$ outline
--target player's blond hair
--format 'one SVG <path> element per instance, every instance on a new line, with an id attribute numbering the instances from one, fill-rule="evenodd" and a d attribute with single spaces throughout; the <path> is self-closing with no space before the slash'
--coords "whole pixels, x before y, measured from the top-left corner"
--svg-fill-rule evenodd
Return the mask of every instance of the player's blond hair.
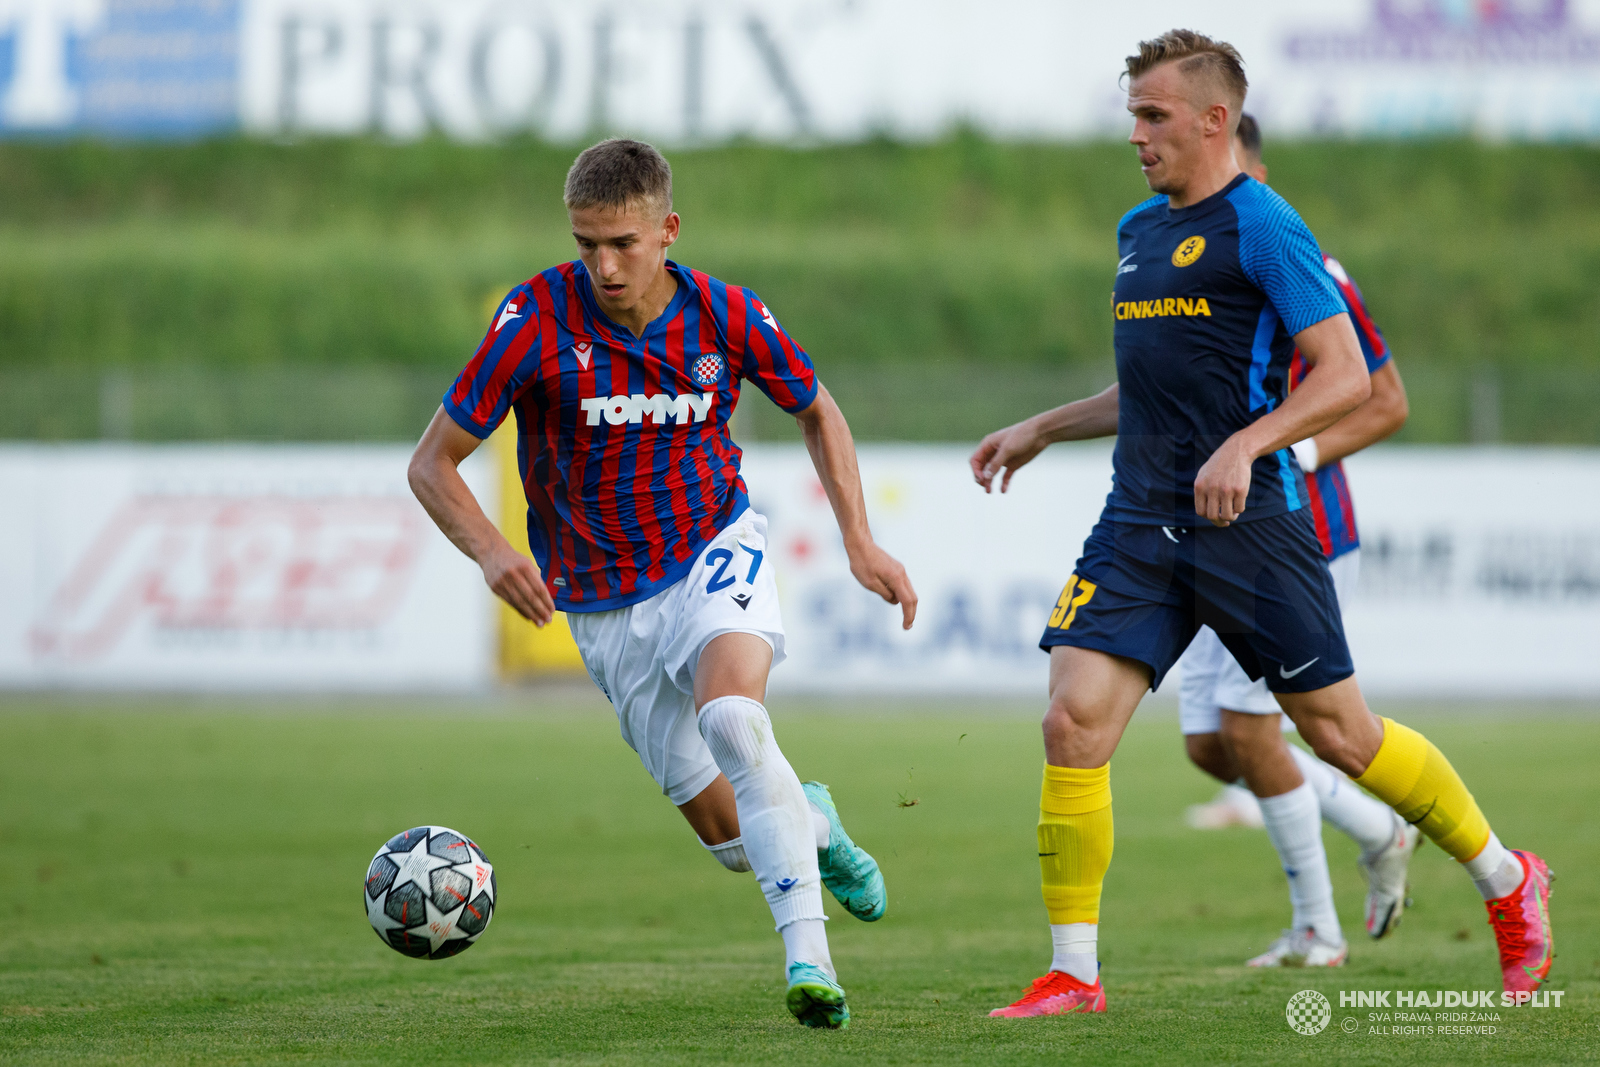
<path id="1" fill-rule="evenodd" d="M 1139 42 L 1137 53 L 1126 57 L 1126 73 L 1130 81 L 1166 63 L 1177 62 L 1182 73 L 1190 79 L 1208 81 L 1223 94 L 1230 111 L 1230 123 L 1236 126 L 1248 91 L 1248 84 L 1241 55 L 1232 45 L 1188 29 L 1174 29 L 1152 39 Z"/>
<path id="2" fill-rule="evenodd" d="M 634 140 L 618 138 L 603 141 L 583 151 L 574 162 L 565 179 L 563 198 L 568 210 L 598 207 L 623 209 L 638 202 L 657 217 L 663 219 L 672 211 L 672 175 L 670 165 L 658 150 L 649 144 Z"/>

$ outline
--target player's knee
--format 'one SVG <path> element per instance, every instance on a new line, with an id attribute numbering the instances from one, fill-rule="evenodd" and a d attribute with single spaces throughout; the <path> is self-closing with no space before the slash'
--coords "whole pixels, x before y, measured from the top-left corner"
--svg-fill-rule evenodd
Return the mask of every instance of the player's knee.
<path id="1" fill-rule="evenodd" d="M 698 713 L 699 730 L 719 767 L 727 775 L 731 765 L 740 765 L 767 746 L 773 738 L 770 719 L 763 704 L 745 697 L 729 696 L 707 702 Z"/>
<path id="2" fill-rule="evenodd" d="M 1220 730 L 1220 738 L 1235 754 L 1238 759 L 1248 761 L 1272 755 L 1284 747 L 1279 716 L 1255 716 L 1231 715 L 1224 717 Z"/>
<path id="3" fill-rule="evenodd" d="M 1337 768 L 1349 777 L 1358 777 L 1365 772 L 1370 756 L 1334 722 L 1319 719 L 1297 724 L 1301 735 L 1319 759 Z"/>
<path id="4" fill-rule="evenodd" d="M 1058 695 L 1052 699 L 1041 724 L 1047 759 L 1069 761 L 1060 764 L 1074 766 L 1097 766 L 1108 760 L 1116 742 L 1117 733 L 1111 730 L 1098 709 L 1085 702 Z"/>
<path id="5" fill-rule="evenodd" d="M 1201 770 L 1225 783 L 1231 783 L 1239 776 L 1232 772 L 1232 763 L 1217 733 L 1185 735 L 1186 751 L 1191 762 Z"/>
<path id="6" fill-rule="evenodd" d="M 1080 724 L 1086 717 L 1082 708 L 1076 706 L 1072 700 L 1065 696 L 1059 695 L 1053 697 L 1046 711 L 1041 726 L 1047 744 L 1064 742 L 1083 734 L 1083 728 Z"/>

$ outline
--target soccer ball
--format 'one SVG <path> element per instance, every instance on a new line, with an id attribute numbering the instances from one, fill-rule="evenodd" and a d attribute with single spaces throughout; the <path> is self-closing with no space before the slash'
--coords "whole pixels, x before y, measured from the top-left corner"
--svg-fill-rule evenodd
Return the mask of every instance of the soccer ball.
<path id="1" fill-rule="evenodd" d="M 492 866 L 476 843 L 456 831 L 437 826 L 423 826 L 398 834 L 383 845 L 371 861 L 366 879 L 364 897 L 368 918 L 380 938 L 400 953 L 416 958 L 441 959 L 458 954 L 473 944 L 490 923 L 498 891 Z"/>

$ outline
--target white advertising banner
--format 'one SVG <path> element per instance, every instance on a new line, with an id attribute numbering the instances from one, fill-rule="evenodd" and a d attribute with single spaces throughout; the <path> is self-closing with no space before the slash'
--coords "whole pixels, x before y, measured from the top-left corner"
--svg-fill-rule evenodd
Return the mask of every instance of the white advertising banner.
<path id="1" fill-rule="evenodd" d="M 776 689 L 829 692 L 1045 694 L 1047 659 L 1036 647 L 1050 609 L 1102 507 L 1110 482 L 1110 449 L 1101 445 L 1055 447 L 1017 475 L 1008 494 L 987 496 L 970 480 L 964 446 L 861 446 L 860 463 L 875 535 L 906 564 L 922 600 L 913 631 L 900 631 L 899 614 L 854 583 L 829 508 L 803 449 L 770 446 L 748 448 L 745 468 L 754 504 L 769 516 L 791 658 L 772 677 Z M 1361 583 L 1345 622 L 1363 688 L 1377 696 L 1514 697 L 1600 696 L 1600 450 L 1424 448 L 1397 446 L 1372 450 L 1347 464 L 1364 544 Z"/>
<path id="2" fill-rule="evenodd" d="M 365 0 L 0 0 L 0 132 L 75 129 L 136 136 L 188 135 L 237 127 L 264 133 L 373 131 L 411 137 L 430 129 L 466 139 L 525 132 L 566 139 L 620 131 L 678 144 L 743 136 L 799 142 L 888 134 L 924 138 L 965 122 L 998 136 L 1076 137 L 1123 133 L 1128 125 L 1117 75 L 1138 41 L 1177 26 L 1196 28 L 1240 47 L 1253 85 L 1249 103 L 1271 133 L 1392 136 L 1444 132 L 1547 139 L 1600 137 L 1600 0 L 1154 0 L 1122 5 L 1040 0 Z"/>
<path id="3" fill-rule="evenodd" d="M 381 690 L 478 687 L 494 678 L 492 605 L 478 569 L 440 535 L 409 491 L 405 472 L 411 449 L 405 446 L 0 446 L 0 450 L 0 686 L 34 688 Z M 489 456 L 474 457 L 463 468 L 469 483 L 491 505 L 496 484 Z"/>
<path id="4" fill-rule="evenodd" d="M 0 446 L 0 450 L 0 687 L 201 690 L 386 690 L 484 687 L 494 681 L 497 637 L 491 601 L 478 570 L 437 532 L 405 485 L 407 446 Z M 1047 663 L 1037 638 L 1110 489 L 1109 445 L 1056 446 L 1018 474 L 1008 495 L 986 495 L 970 481 L 966 446 L 862 445 L 859 460 L 875 536 L 906 565 L 922 599 L 916 626 L 902 632 L 899 611 L 857 586 L 829 507 L 802 446 L 751 445 L 744 467 L 754 505 L 769 517 L 790 657 L 772 676 L 776 690 L 835 693 L 1044 695 Z M 1363 540 L 1361 581 L 1345 622 L 1363 687 L 1378 697 L 1600 697 L 1600 449 L 1376 448 L 1348 463 Z M 467 481 L 494 513 L 494 457 L 485 449 L 463 466 Z"/>

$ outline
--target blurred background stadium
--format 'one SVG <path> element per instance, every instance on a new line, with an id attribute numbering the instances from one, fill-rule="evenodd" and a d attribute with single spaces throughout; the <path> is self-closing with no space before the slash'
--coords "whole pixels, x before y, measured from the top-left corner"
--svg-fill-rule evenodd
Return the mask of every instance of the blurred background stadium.
<path id="1" fill-rule="evenodd" d="M 1600 665 L 1600 0 L 1229 0 L 1112 5 L 990 0 L 0 0 L 0 691 L 2 748 L 41 760 L 37 775 L 8 778 L 0 847 L 30 856 L 12 898 L 38 910 L 101 851 L 94 818 L 45 815 L 35 777 L 77 783 L 105 810 L 160 787 L 99 773 L 122 707 L 166 712 L 175 694 L 387 691 L 419 734 L 515 710 L 599 712 L 560 628 L 540 635 L 493 604 L 475 570 L 428 527 L 404 485 L 404 459 L 507 288 L 574 253 L 558 191 L 573 154 L 599 136 L 624 133 L 657 142 L 673 162 L 684 233 L 673 258 L 757 290 L 812 356 L 860 442 L 875 527 L 910 566 L 925 598 L 919 631 L 898 636 L 888 611 L 851 587 L 789 419 L 751 392 L 735 422 L 757 505 L 774 517 L 794 662 L 773 681 L 852 714 L 903 692 L 985 715 L 1032 711 L 1045 666 L 1031 644 L 1104 494 L 1109 455 L 1098 445 L 1047 457 L 1007 501 L 981 499 L 962 473 L 964 453 L 984 432 L 1114 381 L 1108 306 L 1118 217 L 1147 194 L 1126 137 L 1117 72 L 1135 41 L 1181 24 L 1233 41 L 1245 55 L 1273 182 L 1360 284 L 1403 372 L 1412 408 L 1404 430 L 1349 466 L 1367 547 L 1351 638 L 1372 691 L 1445 709 L 1497 698 L 1466 735 L 1511 744 L 1483 722 L 1521 715 L 1547 743 L 1593 752 Z M 226 815 L 227 833 L 257 834 L 198 752 L 243 769 L 257 731 L 232 697 L 198 705 L 217 730 L 152 716 L 154 732 L 188 754 L 172 765 L 186 803 Z M 179 829 L 189 852 L 120 858 L 152 912 L 224 829 Z M 468 475 L 513 538 L 520 522 L 506 439 L 476 457 Z M 887 725 L 870 742 L 896 770 L 875 786 L 868 756 L 834 773 L 886 806 L 918 789 Z M 13 946 L 13 1004 L 77 996 L 78 978 L 26 985 L 52 965 L 45 941 Z M 377 745 L 360 720 L 383 704 L 357 703 L 353 724 L 317 726 L 338 704 L 316 705 L 272 737 Z M 446 816 L 404 805 L 364 808 L 336 849 Z M 98 916 L 122 889 L 87 882 L 68 897 Z M 71 1048 L 70 1032 L 38 1024 L 36 1053 Z M 1594 929 L 1577 956 L 1592 1012 Z M 1572 825 L 1570 847 L 1600 861 L 1593 832 Z M 229 879 L 183 889 L 203 911 Z M 586 848 L 590 830 L 576 825 L 555 847 Z M 151 808 L 140 832 L 183 825 Z M 1569 890 L 1568 906 L 1593 917 L 1595 898 Z M 346 937 L 345 919 L 298 936 Z M 1023 864 L 1019 914 L 1035 906 Z"/>
<path id="2" fill-rule="evenodd" d="M 1176 22 L 1203 22 L 1247 55 L 1272 178 L 1360 283 L 1396 354 L 1411 397 L 1411 418 L 1383 454 L 1445 467 L 1399 463 L 1386 484 L 1362 491 L 1362 456 L 1351 465 L 1366 522 L 1370 592 L 1432 607 L 1411 620 L 1490 611 L 1570 615 L 1560 634 L 1600 625 L 1600 516 L 1572 500 L 1590 494 L 1600 442 L 1600 17 L 1592 4 L 1565 1 L 1140 4 L 1136 11 L 1014 1 L 772 0 L 765 2 L 510 3 L 509 0 L 0 0 L 0 438 L 19 443 L 101 442 L 101 451 L 7 452 L 16 486 L 74 485 L 73 455 L 101 473 L 101 510 L 40 496 L 4 532 L 29 593 L 0 618 L 0 678 L 14 685 L 186 683 L 189 667 L 140 674 L 139 659 L 178 647 L 271 642 L 257 679 L 212 673 L 202 684 L 335 681 L 283 650 L 327 644 L 331 633 L 395 649 L 371 611 L 341 625 L 297 613 L 270 592 L 254 614 L 204 606 L 232 595 L 201 559 L 227 520 L 194 518 L 173 526 L 173 498 L 196 490 L 173 472 L 219 443 L 402 443 L 414 440 L 482 331 L 488 303 L 543 266 L 573 255 L 558 190 L 575 148 L 605 133 L 650 137 L 669 149 L 685 221 L 677 257 L 717 275 L 753 286 L 810 351 L 849 416 L 884 512 L 939 573 L 923 582 L 939 605 L 990 594 L 936 587 L 979 547 L 944 534 L 945 493 L 960 493 L 958 449 L 880 453 L 879 442 L 965 443 L 1044 406 L 1111 381 L 1111 232 L 1122 212 L 1146 194 L 1128 148 L 1116 70 L 1139 38 Z M 456 599 L 469 630 L 434 682 L 479 687 L 541 667 L 572 671 L 571 646 L 538 641 L 504 615 L 499 636 L 474 620 L 492 608 Z M 1037 683 L 1043 658 L 1025 656 L 1061 568 L 1002 564 L 1006 589 L 977 623 L 956 610 L 942 630 L 935 613 L 928 631 L 982 645 L 977 629 L 1005 630 L 999 641 Z M 1101 491 L 1104 452 L 1076 452 L 1078 477 L 1017 521 L 1054 527 L 1037 548 L 1054 558 L 1075 544 Z M 169 555 L 158 569 L 194 609 L 146 597 L 115 638 L 102 625 L 152 550 L 137 540 L 187 529 L 192 575 Z M 869 603 L 827 592 L 788 597 L 804 651 L 807 619 L 824 619 L 819 639 L 857 647 L 853 621 L 889 629 Z M 739 440 L 787 471 L 796 427 L 768 404 L 746 400 L 735 425 Z M 217 471 L 277 463 L 276 490 L 210 476 L 210 503 L 280 491 L 296 461 L 327 473 L 314 451 L 241 452 Z M 1475 526 L 1450 512 L 1450 478 L 1475 480 L 1503 504 Z M 374 578 L 393 612 L 433 597 L 403 565 Z M 281 550 L 281 574 L 331 558 L 337 530 L 318 547 Z M 1546 693 L 1600 692 L 1600 666 L 1534 688 Z M 396 535 L 426 573 L 442 543 L 428 530 Z M 98 634 L 89 644 L 131 667 L 88 670 L 69 633 Z M 368 491 L 328 485 L 290 493 L 319 501 Z M 406 683 L 372 657 L 365 684 Z M 790 563 L 817 561 L 810 536 L 793 541 Z M 1431 486 L 1440 506 L 1418 511 L 1411 484 Z M 139 452 L 148 443 L 210 443 L 179 452 Z M 1400 689 L 1426 693 L 1442 676 L 1415 675 Z M 1520 691 L 1533 666 L 1503 677 L 1501 692 Z M 373 493 L 409 502 L 393 477 Z M 964 688 L 985 686 L 976 660 Z"/>

